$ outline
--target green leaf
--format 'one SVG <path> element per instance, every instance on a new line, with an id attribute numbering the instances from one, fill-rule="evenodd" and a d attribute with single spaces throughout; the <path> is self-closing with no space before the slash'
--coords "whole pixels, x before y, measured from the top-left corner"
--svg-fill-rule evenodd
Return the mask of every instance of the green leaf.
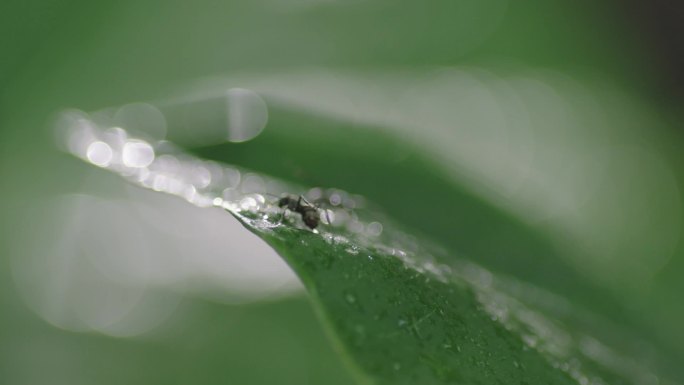
<path id="1" fill-rule="evenodd" d="M 622 355 L 586 330 L 577 329 L 561 321 L 561 314 L 575 314 L 596 327 L 597 321 L 551 294 L 509 279 L 501 278 L 472 263 L 430 252 L 434 247 L 421 247 L 413 237 L 393 229 L 386 219 L 382 236 L 330 227 L 314 232 L 297 225 L 264 220 L 264 212 L 246 212 L 230 210 L 246 227 L 266 241 L 287 261 L 303 281 L 319 314 L 344 357 L 351 363 L 362 383 L 393 384 L 594 384 L 647 383 L 659 377 L 640 364 L 641 360 Z"/>
<path id="2" fill-rule="evenodd" d="M 662 355 L 639 340 L 639 335 L 583 308 L 582 302 L 557 296 L 546 288 L 490 271 L 476 263 L 473 256 L 462 255 L 457 242 L 449 244 L 447 251 L 431 243 L 426 236 L 403 230 L 364 198 L 336 189 L 311 189 L 307 194 L 312 200 L 325 198 L 332 206 L 317 208 L 322 222 L 333 221 L 313 231 L 304 226 L 296 208 L 289 210 L 280 207 L 277 194 L 302 192 L 303 188 L 259 174 L 232 168 L 230 174 L 243 174 L 242 182 L 225 184 L 199 184 L 193 170 L 221 170 L 226 167 L 181 153 L 167 142 L 154 143 L 158 155 L 147 168 L 112 163 L 100 165 L 143 187 L 179 196 L 200 207 L 221 207 L 233 214 L 250 230 L 270 244 L 295 270 L 311 294 L 314 305 L 346 361 L 350 363 L 361 383 L 386 384 L 571 384 L 673 384 L 667 378 L 674 372 Z M 546 280 L 558 279 L 568 272 L 558 268 Z M 439 209 L 444 202 L 435 198 L 430 204 Z M 77 150 L 73 153 L 87 160 L 89 156 Z M 173 157 L 175 162 L 164 162 L 165 155 Z M 520 269 L 534 267 L 526 261 Z"/>

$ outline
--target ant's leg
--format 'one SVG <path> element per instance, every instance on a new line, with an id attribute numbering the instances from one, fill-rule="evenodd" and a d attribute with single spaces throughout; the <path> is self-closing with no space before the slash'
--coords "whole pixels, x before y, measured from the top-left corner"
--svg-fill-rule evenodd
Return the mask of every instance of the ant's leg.
<path id="1" fill-rule="evenodd" d="M 317 206 L 308 201 L 308 200 L 301 195 L 300 196 L 300 200 L 303 200 L 305 204 L 306 204 L 313 207 L 317 207 Z"/>

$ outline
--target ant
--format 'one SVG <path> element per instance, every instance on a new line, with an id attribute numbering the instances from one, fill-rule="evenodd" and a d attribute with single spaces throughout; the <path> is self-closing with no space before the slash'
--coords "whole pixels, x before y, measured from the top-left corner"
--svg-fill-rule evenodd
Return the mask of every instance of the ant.
<path id="1" fill-rule="evenodd" d="M 291 196 L 286 196 L 279 199 L 278 206 L 297 213 L 301 215 L 302 219 L 306 226 L 313 230 L 319 225 L 321 219 L 320 217 L 319 208 L 308 201 L 300 195 L 297 200 Z M 325 212 L 328 223 L 331 223 L 327 210 Z"/>

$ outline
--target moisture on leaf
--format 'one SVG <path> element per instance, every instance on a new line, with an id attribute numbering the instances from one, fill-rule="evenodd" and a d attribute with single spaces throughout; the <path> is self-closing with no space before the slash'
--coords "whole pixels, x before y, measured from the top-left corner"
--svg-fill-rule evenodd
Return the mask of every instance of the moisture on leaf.
<path id="1" fill-rule="evenodd" d="M 194 158 L 176 149 L 167 142 L 151 143 L 136 139 L 137 144 L 153 152 L 146 164 L 115 161 L 125 149 L 108 144 L 108 162 L 93 154 L 92 147 L 103 133 L 90 126 L 87 135 L 77 130 L 72 133 L 77 139 L 87 139 L 90 144 L 71 148 L 74 154 L 93 164 L 119 174 L 138 186 L 178 196 L 199 207 L 226 210 L 278 252 L 299 276 L 309 293 L 314 306 L 341 355 L 362 384 L 554 384 L 622 384 L 651 385 L 672 383 L 649 368 L 630 337 L 618 332 L 611 324 L 542 289 L 491 272 L 461 257 L 457 250 L 444 250 L 423 237 L 411 236 L 363 198 L 338 189 L 309 189 L 229 166 Z M 306 210 L 298 210 L 296 205 L 282 204 L 282 198 L 299 196 L 307 198 Z M 305 221 L 304 211 L 320 215 L 319 226 L 311 226 Z M 212 172 L 220 177 L 210 184 L 204 182 L 202 175 Z"/>

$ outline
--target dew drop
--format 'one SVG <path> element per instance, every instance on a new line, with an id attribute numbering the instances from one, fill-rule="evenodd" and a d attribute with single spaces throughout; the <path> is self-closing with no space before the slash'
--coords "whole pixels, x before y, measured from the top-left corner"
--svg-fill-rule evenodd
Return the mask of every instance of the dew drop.
<path id="1" fill-rule="evenodd" d="M 205 188 L 212 183 L 212 177 L 211 173 L 209 169 L 201 165 L 196 165 L 198 166 L 192 168 L 190 178 L 193 182 L 199 188 Z"/>
<path id="2" fill-rule="evenodd" d="M 320 217 L 322 222 L 327 225 L 332 225 L 335 221 L 335 213 L 333 210 L 325 209 L 327 210 L 322 210 Z"/>
<path id="3" fill-rule="evenodd" d="M 355 255 L 357 255 L 359 252 L 357 248 L 352 246 L 344 250 L 350 254 Z"/>
<path id="4" fill-rule="evenodd" d="M 224 189 L 222 193 L 222 198 L 227 201 L 233 201 L 237 200 L 240 195 L 240 194 L 236 189 L 232 188 L 228 188 Z"/>
<path id="5" fill-rule="evenodd" d="M 240 189 L 244 194 L 262 192 L 265 188 L 265 183 L 264 179 L 260 176 L 255 174 L 247 174 L 244 178 L 240 187 Z"/>
<path id="6" fill-rule="evenodd" d="M 240 208 L 243 210 L 252 210 L 256 209 L 257 205 L 257 201 L 252 197 L 244 197 L 240 202 Z"/>
<path id="7" fill-rule="evenodd" d="M 241 177 L 240 171 L 236 169 L 232 168 L 225 168 L 223 171 L 223 176 L 225 179 L 227 187 L 235 188 L 239 185 Z"/>
<path id="8" fill-rule="evenodd" d="M 321 188 L 315 187 L 316 188 L 311 188 L 307 193 L 307 198 L 312 200 L 315 201 L 320 199 L 323 195 Z"/>
<path id="9" fill-rule="evenodd" d="M 266 203 L 265 198 L 263 195 L 259 194 L 253 194 L 254 199 L 257 201 L 258 205 L 262 205 Z"/>
<path id="10" fill-rule="evenodd" d="M 111 147 L 108 144 L 101 141 L 95 141 L 88 146 L 86 155 L 89 161 L 93 164 L 100 167 L 105 167 L 109 166 L 112 160 L 113 154 Z"/>
<path id="11" fill-rule="evenodd" d="M 354 209 L 356 206 L 356 202 L 353 198 L 349 197 L 345 197 L 344 201 L 343 202 L 343 206 L 348 209 Z"/>
<path id="12" fill-rule="evenodd" d="M 383 229 L 383 227 L 381 223 L 377 222 L 371 222 L 367 227 L 367 232 L 369 236 L 377 237 L 378 236 L 382 233 Z"/>
<path id="13" fill-rule="evenodd" d="M 122 152 L 122 158 L 124 165 L 128 167 L 139 168 L 146 167 L 154 161 L 155 155 L 154 150 L 150 144 L 144 141 L 132 140 L 125 143 Z"/>
<path id="14" fill-rule="evenodd" d="M 342 198 L 340 194 L 338 193 L 334 193 L 330 195 L 329 200 L 330 204 L 334 206 L 338 206 L 342 202 Z"/>

